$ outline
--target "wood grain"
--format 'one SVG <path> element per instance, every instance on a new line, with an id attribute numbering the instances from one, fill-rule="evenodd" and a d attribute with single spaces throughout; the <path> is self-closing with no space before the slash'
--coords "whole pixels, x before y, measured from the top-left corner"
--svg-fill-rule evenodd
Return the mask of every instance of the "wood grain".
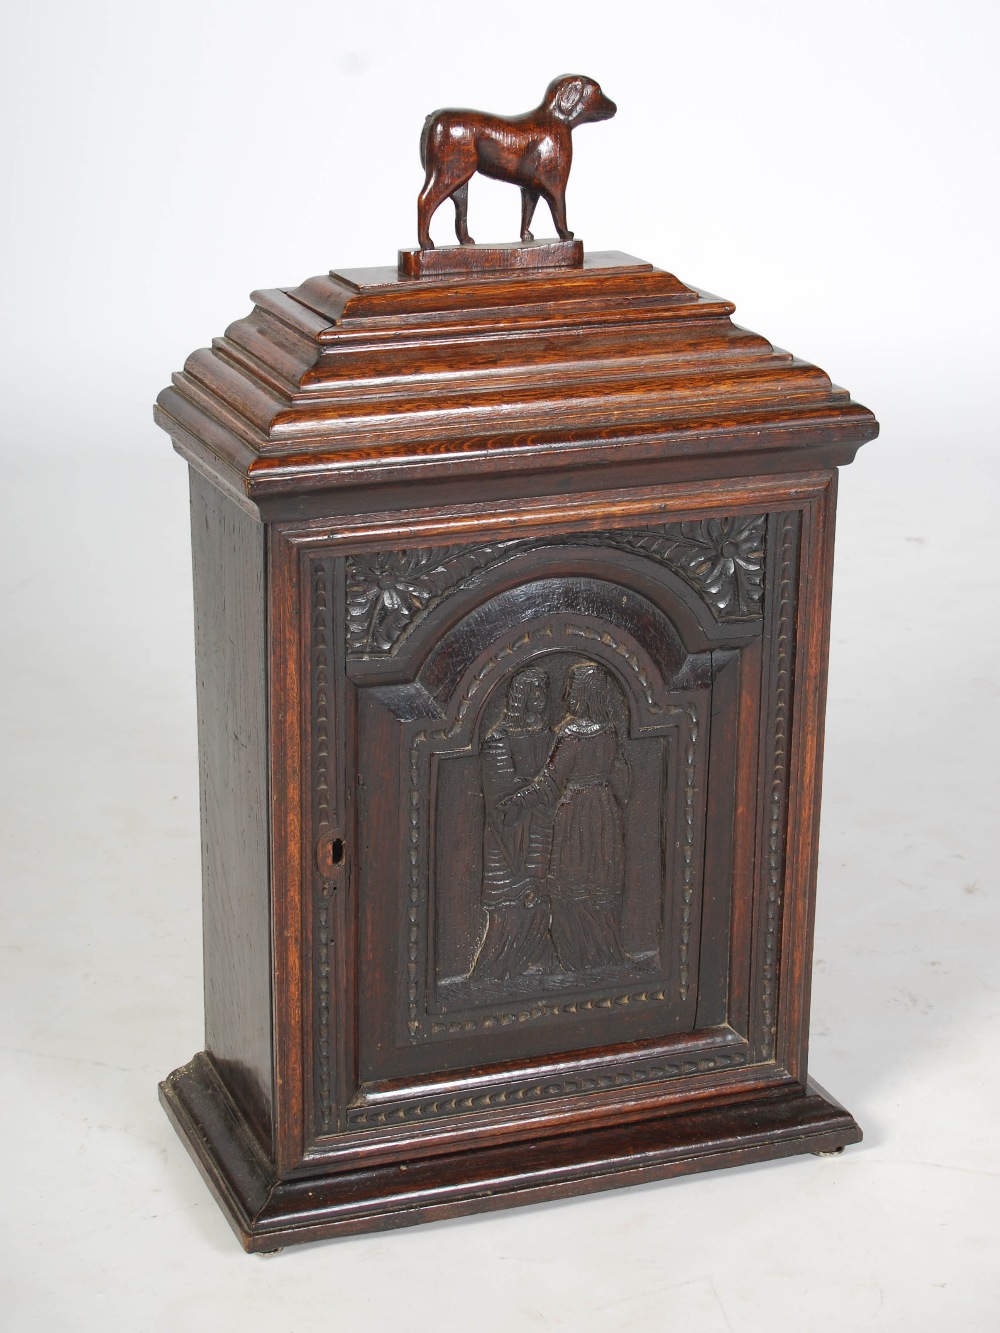
<path id="1" fill-rule="evenodd" d="M 333 1175 L 277 1181 L 204 1055 L 176 1072 L 159 1087 L 162 1103 L 242 1244 L 249 1252 L 268 1252 L 292 1244 L 493 1210 L 803 1153 L 833 1152 L 861 1139 L 860 1131 L 850 1115 L 811 1080 L 806 1088 L 767 1091 L 752 1097 L 707 1099 L 702 1106 L 619 1126 L 580 1131 L 546 1143 L 525 1143 L 451 1155 L 447 1159 L 358 1168 Z"/>
<path id="2" fill-rule="evenodd" d="M 631 256 L 590 253 L 576 270 L 406 278 L 391 268 L 340 271 L 255 297 L 254 311 L 189 360 L 159 401 L 157 417 L 191 466 L 205 891 L 206 1050 L 162 1085 L 164 1104 L 246 1247 L 256 1249 L 857 1142 L 858 1126 L 808 1080 L 808 1025 L 836 472 L 879 427 L 826 373 L 732 323 L 733 306 Z"/>
<path id="3" fill-rule="evenodd" d="M 520 186 L 522 199 L 520 241 L 533 241 L 530 225 L 540 197 L 548 204 L 561 243 L 573 242 L 573 233 L 567 229 L 565 193 L 572 160 L 571 132 L 579 125 L 613 118 L 618 110 L 593 79 L 578 75 L 562 75 L 551 82 L 538 108 L 513 118 L 468 110 L 444 109 L 427 117 L 421 134 L 420 155 L 427 176 L 418 200 L 418 234 L 421 253 L 434 254 L 428 226 L 435 210 L 450 196 L 456 207 L 456 236 L 469 257 L 466 262 L 469 268 L 494 269 L 498 257 L 481 255 L 467 229 L 468 183 L 475 173 Z M 562 262 L 579 263 L 577 256 L 565 256 Z"/>
<path id="4" fill-rule="evenodd" d="M 528 239 L 521 244 L 502 246 L 471 246 L 463 245 L 440 248 L 399 250 L 398 269 L 401 276 L 411 279 L 439 275 L 451 275 L 488 272 L 505 274 L 565 267 L 583 267 L 583 244 L 579 240 L 543 242 Z"/>
<path id="5" fill-rule="evenodd" d="M 267 779 L 267 741 L 264 528 L 197 474 L 191 473 L 191 518 L 195 605 L 195 639 L 201 793 L 206 1046 L 259 1141 L 270 1150 L 274 1112 L 271 1007 L 271 937 Z"/>
<path id="6" fill-rule="evenodd" d="M 731 323 L 732 304 L 699 292 L 641 260 L 613 252 L 588 256 L 582 269 L 535 276 L 402 281 L 392 269 L 353 270 L 313 279 L 287 292 L 255 292 L 256 310 L 204 351 L 196 352 L 159 400 L 158 418 L 194 466 L 253 497 L 267 518 L 290 517 L 318 493 L 315 512 L 359 512 L 370 505 L 369 488 L 385 501 L 387 485 L 430 485 L 438 495 L 495 497 L 570 491 L 622 481 L 657 483 L 833 466 L 847 461 L 877 429 L 874 419 L 821 371 Z"/>

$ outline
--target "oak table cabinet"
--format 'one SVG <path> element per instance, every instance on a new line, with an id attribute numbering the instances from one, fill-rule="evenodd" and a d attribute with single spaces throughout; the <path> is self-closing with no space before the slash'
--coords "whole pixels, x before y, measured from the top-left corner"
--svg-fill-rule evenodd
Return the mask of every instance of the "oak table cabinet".
<path id="1" fill-rule="evenodd" d="M 190 466 L 204 882 L 206 1049 L 162 1084 L 163 1105 L 249 1251 L 798 1153 L 835 1151 L 861 1138 L 853 1118 L 807 1078 L 807 1034 L 837 469 L 878 432 L 874 417 L 821 372 L 731 322 L 734 306 L 622 253 L 591 253 L 574 269 L 404 278 L 394 269 L 347 270 L 255 296 L 254 311 L 189 361 L 158 401 L 157 418 Z"/>

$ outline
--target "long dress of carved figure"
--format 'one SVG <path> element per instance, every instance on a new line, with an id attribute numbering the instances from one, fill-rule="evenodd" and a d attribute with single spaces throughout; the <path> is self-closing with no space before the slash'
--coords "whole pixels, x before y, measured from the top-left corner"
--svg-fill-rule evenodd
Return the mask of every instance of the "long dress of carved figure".
<path id="1" fill-rule="evenodd" d="M 564 970 L 575 972 L 628 961 L 621 943 L 619 921 L 625 874 L 625 849 L 623 805 L 628 793 L 629 775 L 615 712 L 617 689 L 608 672 L 596 663 L 584 662 L 571 667 L 565 691 L 567 714 L 556 728 L 556 741 L 547 765 L 534 787 L 540 792 L 545 788 L 555 805 L 548 882 L 551 915 L 550 934 Z"/>
<path id="2" fill-rule="evenodd" d="M 551 844 L 552 816 L 543 804 L 525 805 L 509 799 L 527 787 L 543 769 L 554 741 L 548 722 L 549 681 L 545 671 L 529 667 L 511 678 L 503 714 L 484 742 L 481 753 L 481 777 L 485 810 L 483 849 L 482 901 L 487 913 L 487 929 L 470 973 L 476 978 L 503 979 L 521 976 L 545 953 L 549 923 L 546 880 Z"/>

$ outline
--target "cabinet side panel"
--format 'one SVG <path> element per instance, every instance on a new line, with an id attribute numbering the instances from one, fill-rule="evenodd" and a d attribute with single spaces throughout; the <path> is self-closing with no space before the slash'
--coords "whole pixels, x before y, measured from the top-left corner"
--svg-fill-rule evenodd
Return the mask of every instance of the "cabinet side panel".
<path id="1" fill-rule="evenodd" d="M 206 1046 L 227 1086 L 266 1147 L 270 1149 L 273 1121 L 272 1038 L 268 828 L 265 582 L 264 526 L 191 470 L 191 503 L 202 839 Z"/>

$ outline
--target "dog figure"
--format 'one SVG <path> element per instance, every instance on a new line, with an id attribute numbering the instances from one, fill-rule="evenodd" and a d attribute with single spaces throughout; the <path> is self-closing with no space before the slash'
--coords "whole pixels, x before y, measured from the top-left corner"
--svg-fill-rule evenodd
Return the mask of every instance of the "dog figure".
<path id="1" fill-rule="evenodd" d="M 572 158 L 571 130 L 580 124 L 610 119 L 618 109 L 593 79 L 570 74 L 552 81 L 539 108 L 520 116 L 506 118 L 470 110 L 444 109 L 426 117 L 419 150 L 427 178 L 418 199 L 418 236 L 421 250 L 434 249 L 429 230 L 432 215 L 446 198 L 453 198 L 456 210 L 456 233 L 461 246 L 474 244 L 467 227 L 468 182 L 477 171 L 486 176 L 519 185 L 522 193 L 521 241 L 533 240 L 529 227 L 540 196 L 548 203 L 560 240 L 574 239 L 566 224 L 565 191 Z"/>

